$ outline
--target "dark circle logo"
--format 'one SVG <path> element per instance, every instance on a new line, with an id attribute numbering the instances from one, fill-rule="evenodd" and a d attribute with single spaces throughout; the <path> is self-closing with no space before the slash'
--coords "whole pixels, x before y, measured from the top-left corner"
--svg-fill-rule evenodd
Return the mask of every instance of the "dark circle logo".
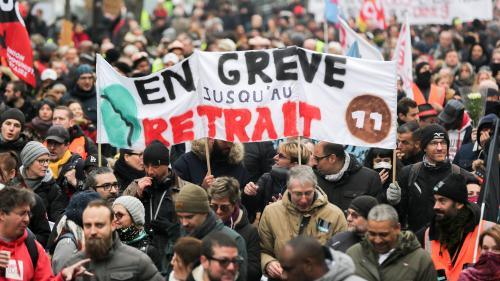
<path id="1" fill-rule="evenodd" d="M 376 96 L 368 94 L 360 96 L 353 99 L 349 104 L 345 114 L 345 118 L 348 128 L 352 135 L 368 143 L 376 143 L 381 141 L 387 137 L 391 128 L 392 120 L 390 109 L 384 100 Z"/>

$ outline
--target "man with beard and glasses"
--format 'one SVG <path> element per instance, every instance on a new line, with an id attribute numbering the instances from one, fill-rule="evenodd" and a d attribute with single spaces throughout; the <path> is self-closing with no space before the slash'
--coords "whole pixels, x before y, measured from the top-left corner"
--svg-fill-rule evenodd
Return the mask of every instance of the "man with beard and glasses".
<path id="1" fill-rule="evenodd" d="M 201 139 L 192 142 L 192 146 L 191 151 L 180 156 L 172 166 L 174 173 L 184 180 L 201 186 L 207 189 L 216 177 L 225 176 L 236 178 L 241 186 L 245 186 L 249 180 L 249 175 L 247 169 L 243 166 L 244 152 L 244 146 L 240 143 L 233 143 L 221 140 L 208 139 L 208 144 L 210 157 L 211 174 L 208 173 L 205 148 L 207 139 Z"/>
<path id="2" fill-rule="evenodd" d="M 451 174 L 462 174 L 473 181 L 475 180 L 473 175 L 450 162 L 448 155 L 449 139 L 445 129 L 441 126 L 436 124 L 432 124 L 421 129 L 420 136 L 421 149 L 424 151 L 423 161 L 404 167 L 398 177 L 398 181 L 390 184 L 387 190 L 387 201 L 392 205 L 397 207 L 402 225 L 415 232 L 426 226 L 432 220 L 433 214 L 432 204 L 434 203 L 432 189 L 438 182 Z"/>
<path id="3" fill-rule="evenodd" d="M 333 236 L 327 243 L 331 248 L 338 251 L 345 252 L 353 245 L 362 241 L 367 231 L 367 217 L 370 210 L 379 203 L 373 196 L 363 195 L 354 199 L 346 211 L 347 227 L 347 231 L 341 232 Z"/>
<path id="4" fill-rule="evenodd" d="M 392 206 L 385 204 L 381 204 L 372 208 L 368 214 L 368 222 L 366 239 L 348 249 L 347 253 L 352 259 L 356 268 L 355 274 L 369 281 L 388 280 L 396 280 L 433 281 L 437 280 L 436 271 L 429 255 L 421 247 L 414 234 L 410 231 L 401 231 L 401 226 L 398 220 L 398 215 L 396 211 Z"/>
<path id="5" fill-rule="evenodd" d="M 444 88 L 438 86 L 432 83 L 431 82 L 432 75 L 431 70 L 429 63 L 425 62 L 421 62 L 415 66 L 416 79 L 412 86 L 412 88 L 415 102 L 419 105 L 428 103 L 434 106 L 437 105 L 443 107 L 445 100 L 445 92 Z"/>
<path id="6" fill-rule="evenodd" d="M 478 236 L 479 228 L 483 231 L 494 225 L 494 223 L 483 221 L 480 224 L 480 212 L 479 207 L 475 204 L 468 202 L 466 183 L 465 178 L 460 175 L 452 174 L 436 184 L 433 190 L 435 202 L 434 207 L 434 215 L 430 227 L 425 230 L 423 241 L 424 248 L 431 256 L 435 267 L 442 278 L 444 273 L 447 280 L 456 281 L 463 269 L 473 262 L 475 252 L 479 258 L 479 248 L 475 248 L 475 243 Z"/>
<path id="7" fill-rule="evenodd" d="M 173 256 L 173 246 L 179 235 L 179 225 L 175 216 L 175 211 L 172 196 L 172 189 L 174 185 L 173 175 L 169 168 L 169 151 L 165 145 L 158 141 L 154 141 L 145 148 L 142 157 L 146 176 L 132 181 L 122 194 L 133 196 L 139 199 L 145 208 L 145 227 L 146 231 L 152 238 L 153 245 L 162 252 L 161 272 L 165 275 L 171 270 L 170 261 Z"/>
<path id="8" fill-rule="evenodd" d="M 244 260 L 242 256 L 240 256 L 237 245 L 234 239 L 222 232 L 214 232 L 205 237 L 202 241 L 201 250 L 200 263 L 201 264 L 194 268 L 190 275 L 188 276 L 187 281 L 236 281 L 240 273 L 240 268 L 243 264 Z"/>
<path id="9" fill-rule="evenodd" d="M 90 172 L 86 179 L 85 184 L 85 189 L 90 190 L 96 191 L 101 197 L 104 200 L 111 204 L 113 203 L 115 199 L 119 196 L 119 188 L 117 180 L 111 168 L 105 167 L 100 167 Z"/>
<path id="10" fill-rule="evenodd" d="M 89 202 L 82 215 L 85 244 L 84 250 L 74 255 L 68 260 L 67 265 L 90 257 L 90 262 L 87 268 L 94 275 L 93 280 L 114 280 L 145 281 L 149 280 L 158 281 L 163 281 L 164 277 L 160 274 L 149 257 L 141 251 L 133 247 L 123 244 L 115 231 L 115 227 L 112 222 L 114 218 L 114 212 L 105 201 L 100 199 Z M 78 281 L 86 279 L 75 278 Z"/>

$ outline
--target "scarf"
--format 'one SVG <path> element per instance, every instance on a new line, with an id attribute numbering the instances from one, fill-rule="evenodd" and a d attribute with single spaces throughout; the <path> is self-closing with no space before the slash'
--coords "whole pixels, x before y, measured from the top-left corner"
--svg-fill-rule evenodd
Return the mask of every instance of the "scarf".
<path id="1" fill-rule="evenodd" d="M 67 163 L 67 161 L 71 158 L 72 154 L 71 151 L 68 150 L 67 149 L 62 158 L 55 162 L 52 162 L 52 160 L 49 164 L 49 167 L 52 172 L 55 179 L 58 179 L 59 175 L 59 170 L 61 167 L 62 166 Z"/>
<path id="2" fill-rule="evenodd" d="M 460 276 L 460 280 L 467 281 L 489 281 L 500 280 L 500 254 L 491 252 L 481 254 L 478 261 L 474 266 L 463 271 L 462 275 Z"/>
<path id="3" fill-rule="evenodd" d="M 431 163 L 426 155 L 424 154 L 422 161 L 424 166 L 430 170 L 438 170 L 442 167 L 450 164 L 448 156 L 443 162 L 433 163 Z"/>
<path id="4" fill-rule="evenodd" d="M 464 207 L 464 208 L 458 210 L 457 215 L 453 217 L 446 217 L 441 221 L 437 225 L 439 232 L 439 236 L 438 240 L 441 245 L 441 252 L 443 248 L 447 249 L 451 257 L 456 257 L 451 259 L 453 264 L 457 256 L 459 256 L 454 254 L 459 248 L 464 238 L 467 234 L 466 229 L 469 223 L 474 221 L 474 216 L 472 212 L 468 209 Z"/>
<path id="5" fill-rule="evenodd" d="M 132 182 L 133 180 L 141 178 L 145 176 L 145 172 L 137 170 L 128 165 L 123 158 L 124 157 L 120 157 L 116 162 L 114 166 L 114 170 L 116 174 L 120 179 L 121 177 L 126 184 L 127 182 L 126 186 L 123 186 L 124 190 L 128 185 L 128 184 Z"/>
<path id="6" fill-rule="evenodd" d="M 132 225 L 128 227 L 116 229 L 116 230 L 121 241 L 125 244 L 129 245 L 141 240 L 142 240 L 147 237 L 147 235 L 144 229 L 136 226 L 137 225 Z"/>
<path id="7" fill-rule="evenodd" d="M 34 191 L 43 183 L 41 182 L 49 182 L 53 177 L 52 173 L 50 169 L 47 170 L 45 175 L 44 177 L 34 178 L 27 178 L 24 166 L 21 166 L 19 169 L 24 182 L 25 183 L 27 187 Z"/>
<path id="8" fill-rule="evenodd" d="M 350 156 L 347 152 L 345 155 L 345 161 L 343 166 L 339 172 L 335 174 L 327 175 L 324 176 L 325 180 L 332 182 L 336 182 L 339 181 L 347 170 L 349 166 L 350 162 Z"/>

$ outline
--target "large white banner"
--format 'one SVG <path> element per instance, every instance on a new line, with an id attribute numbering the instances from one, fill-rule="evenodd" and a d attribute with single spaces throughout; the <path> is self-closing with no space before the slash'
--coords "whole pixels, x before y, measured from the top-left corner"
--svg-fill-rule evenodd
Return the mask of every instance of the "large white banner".
<path id="1" fill-rule="evenodd" d="M 237 52 L 196 52 L 190 57 L 168 69 L 141 78 L 128 78 L 121 76 L 99 55 L 97 62 L 98 116 L 98 143 L 107 143 L 123 148 L 142 148 L 155 139 L 170 145 L 207 137 L 237 142 L 248 142 L 270 140 L 288 137 L 301 136 L 343 144 L 389 148 L 395 148 L 396 110 L 396 66 L 394 62 L 372 61 L 324 54 L 293 47 L 283 49 Z"/>
<path id="2" fill-rule="evenodd" d="M 395 14 L 400 22 L 404 21 L 404 15 L 407 10 L 409 17 L 410 24 L 416 25 L 423 24 L 450 24 L 455 17 L 459 18 L 463 21 L 468 22 L 475 19 L 486 20 L 491 20 L 493 17 L 493 4 L 491 0 L 381 0 L 385 12 L 386 20 Z M 362 6 L 363 0 L 341 0 L 339 5 L 345 17 L 357 17 Z"/>

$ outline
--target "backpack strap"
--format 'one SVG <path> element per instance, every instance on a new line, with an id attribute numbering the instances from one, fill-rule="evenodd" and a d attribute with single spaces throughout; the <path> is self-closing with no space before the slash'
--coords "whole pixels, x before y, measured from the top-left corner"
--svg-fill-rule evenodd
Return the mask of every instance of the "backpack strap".
<path id="1" fill-rule="evenodd" d="M 36 240 L 36 236 L 30 231 L 32 230 L 27 229 L 28 235 L 24 242 L 26 246 L 30 256 L 33 267 L 33 270 L 36 271 L 36 268 L 38 260 L 39 254 L 37 246 L 35 240 Z"/>
<path id="2" fill-rule="evenodd" d="M 451 168 L 452 172 L 452 174 L 455 174 L 460 175 L 461 173 L 461 169 L 458 165 L 452 164 Z"/>
<path id="3" fill-rule="evenodd" d="M 410 188 L 413 186 L 417 179 L 419 173 L 423 164 L 422 162 L 419 162 L 412 165 L 409 173 L 408 184 L 408 186 L 406 187 Z"/>

